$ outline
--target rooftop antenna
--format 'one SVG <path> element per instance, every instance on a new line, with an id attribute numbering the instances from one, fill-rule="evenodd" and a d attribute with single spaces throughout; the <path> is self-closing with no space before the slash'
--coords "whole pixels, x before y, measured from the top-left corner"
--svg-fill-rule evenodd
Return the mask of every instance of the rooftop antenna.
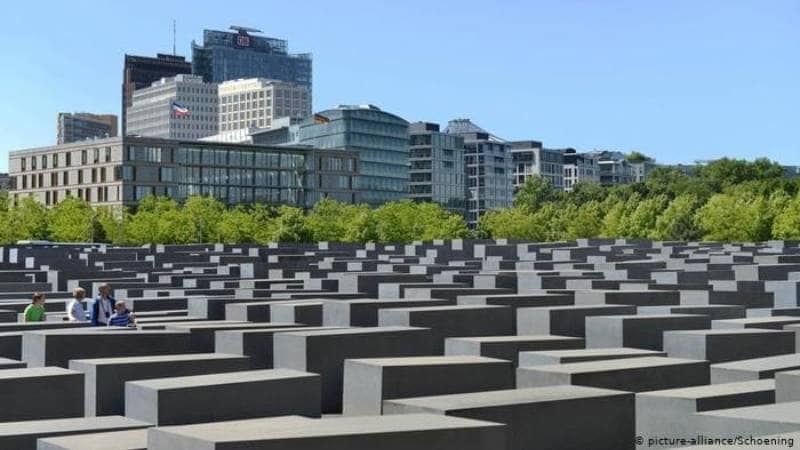
<path id="1" fill-rule="evenodd" d="M 173 19 L 173 56 L 176 56 L 176 21 L 177 20 Z"/>

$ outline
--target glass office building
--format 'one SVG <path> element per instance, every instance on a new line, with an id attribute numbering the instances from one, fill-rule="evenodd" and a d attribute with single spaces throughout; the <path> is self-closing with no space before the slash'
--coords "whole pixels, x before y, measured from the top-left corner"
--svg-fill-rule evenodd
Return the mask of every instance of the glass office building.
<path id="1" fill-rule="evenodd" d="M 121 127 L 123 136 L 127 134 L 126 122 L 127 110 L 132 104 L 134 90 L 149 87 L 152 83 L 164 78 L 170 78 L 180 74 L 192 74 L 192 65 L 182 56 L 163 54 L 157 54 L 156 58 L 125 54 L 124 61 L 122 90 Z"/>
<path id="2" fill-rule="evenodd" d="M 360 105 L 356 106 L 342 105 L 337 108 L 324 111 L 314 115 L 313 119 L 296 126 L 295 143 L 322 149 L 343 149 L 357 152 L 359 156 L 359 176 L 358 187 L 362 201 L 372 206 L 378 206 L 387 202 L 408 198 L 409 164 L 409 145 L 408 122 L 398 116 L 382 111 L 374 105 Z"/>
<path id="3" fill-rule="evenodd" d="M 231 32 L 212 30 L 204 30 L 203 45 L 192 42 L 192 73 L 201 76 L 205 82 L 219 83 L 231 80 L 250 78 L 264 78 L 290 82 L 308 87 L 310 92 L 312 85 L 312 59 L 310 54 L 289 54 L 287 40 L 252 35 L 256 30 L 240 27 L 230 27 L 235 31 Z"/>
<path id="4" fill-rule="evenodd" d="M 409 125 L 410 149 L 410 177 L 409 181 L 410 197 L 416 202 L 434 202 L 439 204 L 449 211 L 464 216 L 465 212 L 465 197 L 466 191 L 464 157 L 464 142 L 463 137 L 442 133 L 438 124 L 423 122 L 417 122 Z"/>
<path id="5" fill-rule="evenodd" d="M 11 152 L 9 162 L 13 188 L 11 195 L 15 203 L 27 195 L 48 206 L 57 204 L 68 196 L 84 199 L 94 206 L 134 206 L 147 195 L 167 196 L 180 202 L 192 195 L 210 195 L 229 205 L 249 203 L 285 204 L 309 208 L 322 197 L 330 197 L 353 204 L 357 199 L 354 188 L 358 167 L 358 155 L 354 152 L 301 148 L 191 141 L 138 137 L 127 137 L 91 141 Z"/>
<path id="6" fill-rule="evenodd" d="M 481 215 L 492 209 L 511 207 L 513 202 L 512 163 L 511 145 L 505 141 L 475 125 L 468 119 L 456 119 L 449 122 L 446 133 L 462 137 L 464 141 L 467 190 L 467 221 L 470 226 L 476 226 Z"/>
<path id="7" fill-rule="evenodd" d="M 118 123 L 116 115 L 109 114 L 99 115 L 88 113 L 58 113 L 57 120 L 57 144 L 64 144 L 88 139 L 113 137 L 117 136 L 117 131 Z"/>

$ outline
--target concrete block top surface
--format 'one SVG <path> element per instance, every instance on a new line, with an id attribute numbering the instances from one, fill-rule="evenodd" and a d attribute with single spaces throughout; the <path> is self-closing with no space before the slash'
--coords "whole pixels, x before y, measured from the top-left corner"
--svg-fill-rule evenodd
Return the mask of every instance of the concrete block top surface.
<path id="1" fill-rule="evenodd" d="M 745 370 L 764 371 L 774 370 L 789 367 L 800 367 L 800 354 L 795 353 L 759 358 L 740 360 L 729 362 L 712 364 L 712 368 Z"/>
<path id="2" fill-rule="evenodd" d="M 31 434 L 39 434 L 43 432 L 75 431 L 84 430 L 90 431 L 107 429 L 130 428 L 145 428 L 152 425 L 142 421 L 122 416 L 101 416 L 99 417 L 89 417 L 57 419 L 40 420 L 13 422 L 0 422 L 0 436 Z"/>
<path id="3" fill-rule="evenodd" d="M 775 379 L 765 379 L 763 380 L 747 381 L 706 385 L 657 391 L 652 391 L 641 393 L 637 393 L 637 396 L 653 396 L 688 399 L 694 399 L 723 396 L 759 391 L 767 391 L 775 389 Z"/>
<path id="4" fill-rule="evenodd" d="M 327 417 L 320 419 L 311 419 L 303 417 L 289 416 L 272 418 L 243 420 L 171 427 L 161 427 L 156 430 L 181 435 L 193 439 L 221 443 L 230 442 L 289 439 L 366 434 L 410 432 L 433 430 L 454 430 L 481 427 L 502 427 L 503 425 L 491 422 L 429 414 L 406 414 L 393 416 Z"/>
<path id="5" fill-rule="evenodd" d="M 485 310 L 508 309 L 508 306 L 500 305 L 447 305 L 445 306 L 422 306 L 402 308 L 396 308 L 388 309 L 381 313 L 388 312 L 394 314 L 406 312 L 414 313 L 415 312 L 449 312 L 464 311 Z"/>
<path id="6" fill-rule="evenodd" d="M 163 363 L 187 361 L 212 360 L 241 359 L 245 357 L 241 355 L 222 353 L 188 353 L 184 354 L 163 355 L 145 356 L 123 357 L 96 358 L 92 359 L 76 359 L 69 361 L 73 363 L 102 366 L 114 366 L 144 364 L 149 363 Z"/>
<path id="7" fill-rule="evenodd" d="M 700 415 L 728 418 L 745 419 L 755 421 L 762 421 L 800 425 L 800 402 L 785 402 L 773 404 L 734 408 L 697 413 Z"/>
<path id="8" fill-rule="evenodd" d="M 597 372 L 620 371 L 644 368 L 670 366 L 680 364 L 696 364 L 701 363 L 705 364 L 705 361 L 666 357 L 642 357 L 640 358 L 617 359 L 558 364 L 538 366 L 528 369 L 533 369 L 543 371 L 565 373 L 582 373 Z"/>
<path id="9" fill-rule="evenodd" d="M 583 338 L 555 335 L 511 335 L 507 336 L 488 336 L 466 337 L 459 337 L 447 338 L 447 340 L 453 340 L 478 343 L 528 342 L 533 341 L 539 341 L 543 342 L 552 341 L 574 341 L 578 342 L 583 341 Z"/>
<path id="10" fill-rule="evenodd" d="M 496 363 L 509 364 L 509 361 L 493 358 L 478 356 L 460 356 L 426 356 L 404 357 L 378 358 L 348 359 L 347 363 L 354 363 L 386 367 L 430 366 L 443 365 L 458 365 L 463 364 L 467 365 L 476 364 L 487 364 Z"/>
<path id="11" fill-rule="evenodd" d="M 270 369 L 264 370 L 229 372 L 216 374 L 198 375 L 182 377 L 175 377 L 152 379 L 137 381 L 131 381 L 127 383 L 152 389 L 177 389 L 229 384 L 244 383 L 259 381 L 274 380 L 307 377 L 312 378 L 320 375 L 288 369 Z"/>
<path id="12" fill-rule="evenodd" d="M 744 336 L 765 335 L 773 334 L 776 335 L 786 335 L 788 331 L 782 330 L 748 328 L 743 328 L 741 329 L 728 329 L 684 330 L 678 330 L 664 331 L 665 335 L 683 335 L 706 336 L 724 336 L 728 335 L 733 336 L 740 335 Z"/>
<path id="13" fill-rule="evenodd" d="M 138 450 L 147 448 L 147 429 L 138 429 L 134 430 L 116 431 L 100 433 L 93 433 L 45 438 L 39 440 L 43 445 L 47 445 L 46 449 L 73 450 Z"/>
<path id="14" fill-rule="evenodd" d="M 296 331 L 289 331 L 283 334 L 295 336 L 316 337 L 332 336 L 351 335 L 364 335 L 415 331 L 428 330 L 428 328 L 418 327 L 396 326 L 384 326 L 380 327 L 348 328 L 335 328 L 322 330 L 320 329 L 305 331 L 300 330 Z"/>
<path id="15" fill-rule="evenodd" d="M 390 400 L 385 402 L 403 404 L 424 410 L 437 411 L 449 411 L 488 407 L 516 405 L 534 403 L 554 402 L 574 399 L 604 397 L 623 395 L 633 395 L 628 392 L 590 387 L 567 385 L 558 385 L 554 386 L 503 390 L 443 395 Z"/>
<path id="16" fill-rule="evenodd" d="M 525 354 L 533 354 L 546 356 L 563 357 L 567 358 L 572 357 L 614 356 L 617 355 L 639 355 L 644 356 L 651 355 L 655 356 L 663 354 L 662 352 L 651 350 L 623 347 L 613 347 L 611 348 L 599 348 L 577 349 L 553 350 L 534 351 L 520 352 L 520 355 Z"/>
<path id="17" fill-rule="evenodd" d="M 26 378 L 30 378 L 49 377 L 63 375 L 72 375 L 81 374 L 81 372 L 57 367 L 40 367 L 36 368 L 6 369 L 0 370 L 0 383 L 4 380 Z"/>

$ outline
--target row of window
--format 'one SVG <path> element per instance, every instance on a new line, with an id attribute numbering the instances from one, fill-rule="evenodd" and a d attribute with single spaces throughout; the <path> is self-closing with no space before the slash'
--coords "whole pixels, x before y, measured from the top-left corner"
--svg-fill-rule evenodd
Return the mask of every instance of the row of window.
<path id="1" fill-rule="evenodd" d="M 24 172 L 28 170 L 43 170 L 51 168 L 59 168 L 62 164 L 66 167 L 72 166 L 73 152 L 56 152 L 51 154 L 46 154 L 20 158 L 20 171 Z M 80 165 L 86 165 L 91 161 L 95 164 L 102 162 L 110 162 L 112 158 L 112 151 L 111 147 L 99 148 L 80 150 Z"/>

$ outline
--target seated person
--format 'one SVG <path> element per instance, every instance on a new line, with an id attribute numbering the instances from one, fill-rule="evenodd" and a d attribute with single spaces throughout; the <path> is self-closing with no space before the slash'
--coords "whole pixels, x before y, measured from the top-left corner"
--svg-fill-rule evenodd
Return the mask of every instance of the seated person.
<path id="1" fill-rule="evenodd" d="M 130 327 L 135 326 L 135 317 L 126 307 L 125 302 L 120 300 L 115 303 L 114 308 L 115 312 L 111 315 L 108 321 L 108 326 Z"/>

